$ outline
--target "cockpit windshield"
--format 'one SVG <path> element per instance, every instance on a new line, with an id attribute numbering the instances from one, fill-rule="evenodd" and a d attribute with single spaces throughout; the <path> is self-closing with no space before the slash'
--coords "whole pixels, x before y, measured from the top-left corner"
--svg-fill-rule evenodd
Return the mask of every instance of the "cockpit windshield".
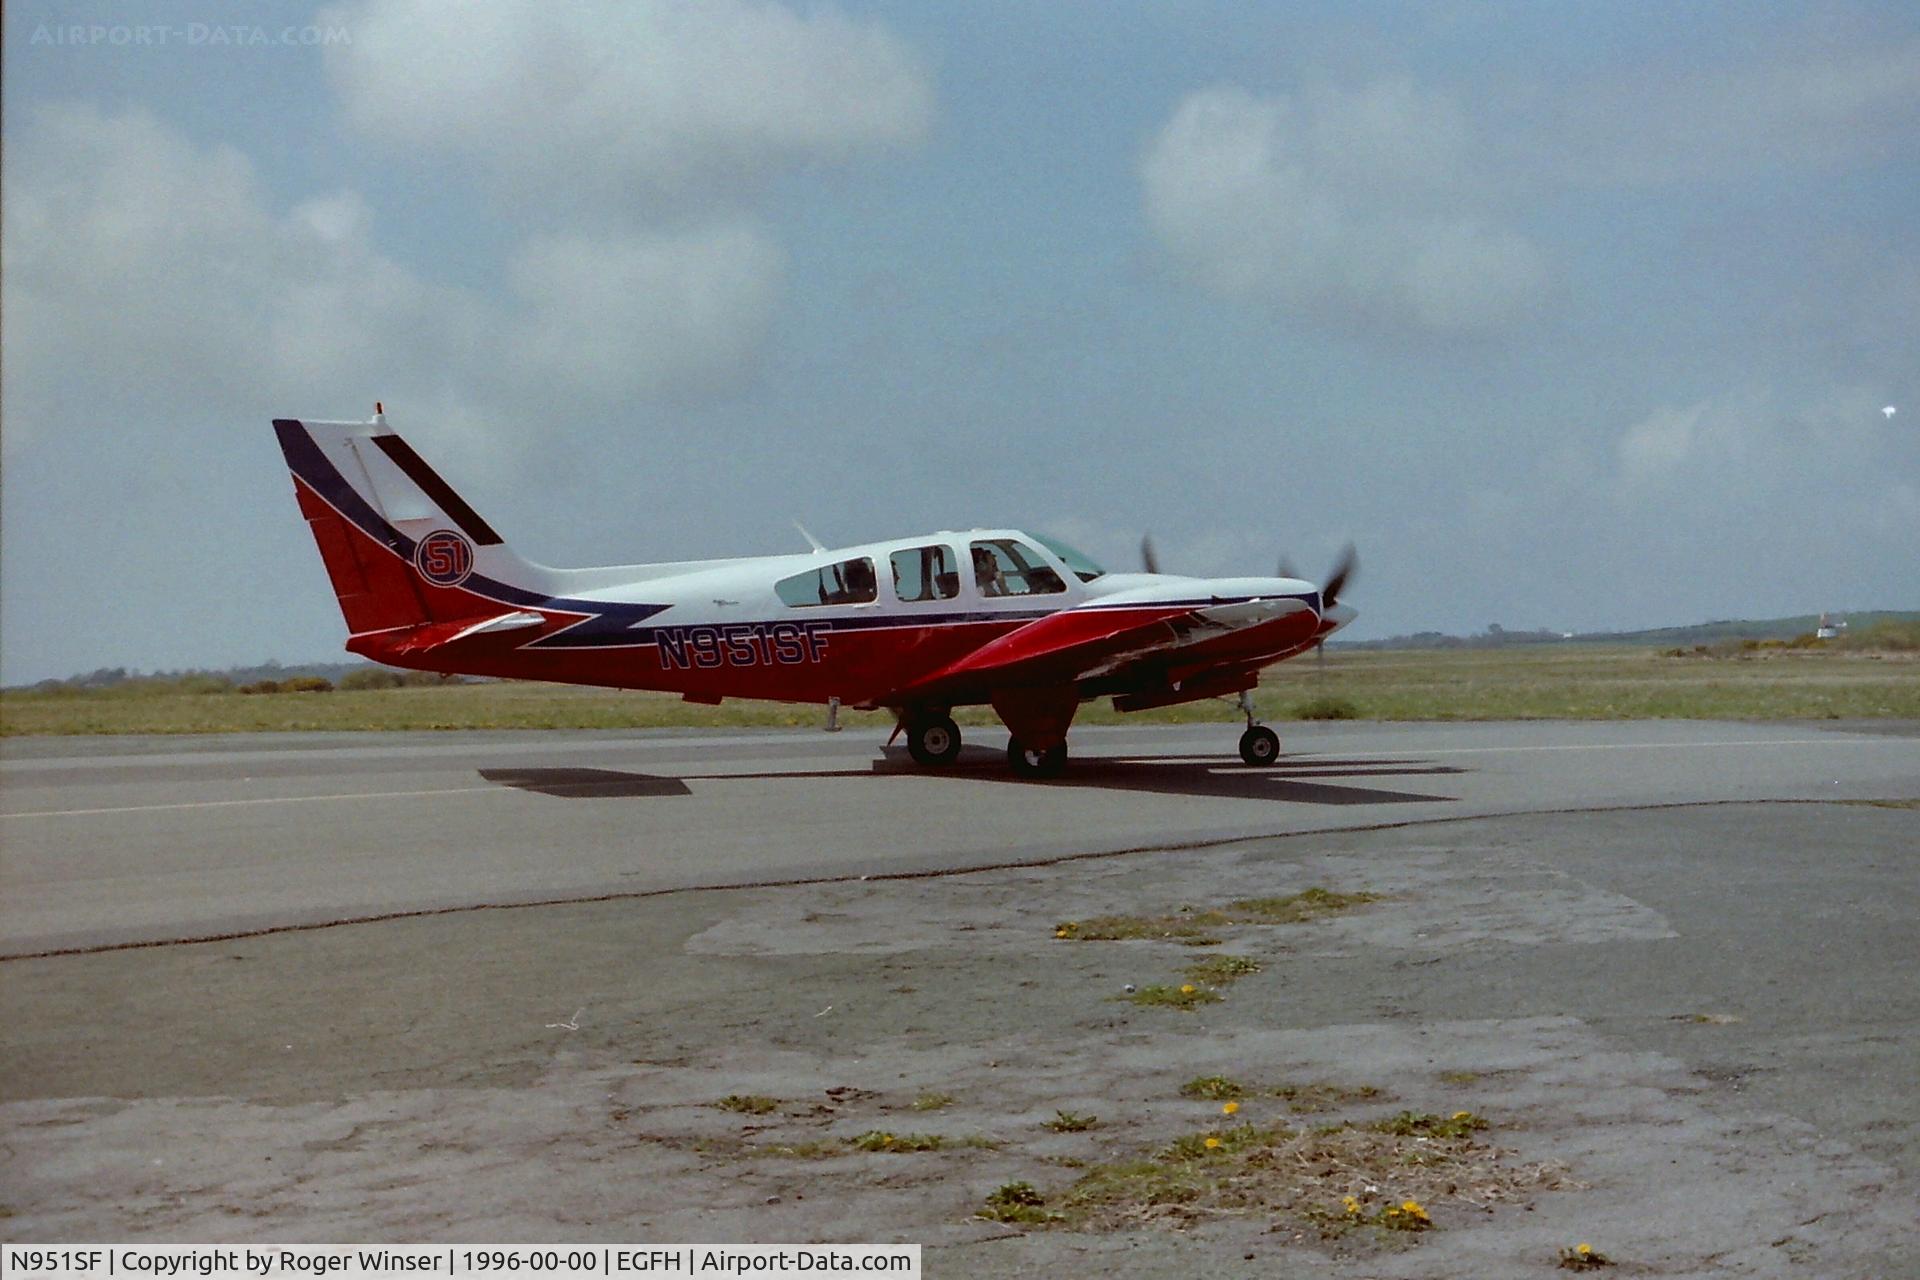
<path id="1" fill-rule="evenodd" d="M 1105 575 L 1107 571 L 1083 553 L 1063 542 L 1043 535 L 1034 535 L 1039 542 L 1052 552 L 1083 582 L 1091 582 Z"/>

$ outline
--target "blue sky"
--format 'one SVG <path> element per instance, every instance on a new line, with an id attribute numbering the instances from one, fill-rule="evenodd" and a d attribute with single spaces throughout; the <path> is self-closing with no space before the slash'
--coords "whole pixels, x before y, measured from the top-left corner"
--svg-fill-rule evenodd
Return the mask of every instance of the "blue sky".
<path id="1" fill-rule="evenodd" d="M 1486 627 L 1614 628 L 1846 608 L 1920 607 L 1920 13 L 1905 5 L 1030 5 L 534 4 L 365 0 L 322 6 L 188 3 L 6 6 L 4 505 L 0 505 L 0 678 L 11 684 L 106 665 L 153 668 L 328 657 L 344 633 L 267 427 L 272 416 L 361 417 L 374 402 L 525 555 L 567 565 L 793 550 L 796 517 L 829 542 L 997 523 L 1054 531 L 1127 568 L 1150 529 L 1169 569 L 1266 573 L 1281 553 L 1313 573 L 1350 538 L 1362 549 L 1355 636 Z"/>

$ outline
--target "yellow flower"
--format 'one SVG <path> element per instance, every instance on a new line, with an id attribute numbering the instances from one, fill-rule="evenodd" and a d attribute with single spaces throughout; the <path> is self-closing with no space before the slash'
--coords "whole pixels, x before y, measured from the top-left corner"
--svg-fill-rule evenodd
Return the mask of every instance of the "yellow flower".
<path id="1" fill-rule="evenodd" d="M 1350 1194 L 1343 1197 L 1342 1202 L 1346 1212 L 1350 1215 L 1359 1215 L 1362 1211 L 1362 1206 L 1357 1198 Z"/>
<path id="2" fill-rule="evenodd" d="M 1209 1150 L 1213 1150 L 1218 1148 L 1222 1145 L 1221 1140 L 1217 1137 L 1210 1136 L 1205 1139 L 1204 1144 L 1205 1148 Z"/>
<path id="3" fill-rule="evenodd" d="M 1183 994 L 1192 994 L 1197 991 L 1197 987 L 1190 983 L 1181 985 L 1180 992 Z"/>
<path id="4" fill-rule="evenodd" d="M 1472 1114 L 1470 1111 L 1462 1110 L 1453 1114 L 1452 1119 L 1457 1121 L 1471 1118 Z"/>
<path id="5" fill-rule="evenodd" d="M 1590 1244 L 1584 1243 L 1576 1245 L 1576 1252 L 1582 1255 L 1587 1255 L 1592 1252 L 1592 1248 Z"/>
<path id="6" fill-rule="evenodd" d="M 1223 1114 L 1230 1115 L 1237 1113 L 1240 1108 L 1239 1102 L 1230 1101 L 1223 1104 L 1222 1109 Z"/>

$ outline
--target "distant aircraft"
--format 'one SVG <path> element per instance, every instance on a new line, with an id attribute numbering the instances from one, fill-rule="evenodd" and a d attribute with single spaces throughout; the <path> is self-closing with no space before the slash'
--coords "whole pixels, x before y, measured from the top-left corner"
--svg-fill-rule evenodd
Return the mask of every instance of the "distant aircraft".
<path id="1" fill-rule="evenodd" d="M 914 760 L 929 768 L 952 762 L 962 746 L 953 707 L 990 704 L 1011 733 L 1008 762 L 1023 777 L 1055 776 L 1067 762 L 1066 735 L 1081 702 L 1109 695 L 1123 712 L 1236 694 L 1248 724 L 1238 746 L 1248 765 L 1270 764 L 1280 752 L 1278 735 L 1255 720 L 1250 696 L 1261 668 L 1311 649 L 1356 615 L 1336 599 L 1356 567 L 1351 547 L 1322 588 L 1294 577 L 1203 579 L 1158 573 L 1151 542 L 1141 545 L 1147 573 L 1110 573 L 1064 543 L 1008 529 L 932 533 L 831 550 L 772 556 L 561 570 L 527 563 L 391 429 L 378 405 L 367 423 L 275 419 L 274 427 L 349 629 L 346 649 L 382 663 L 431 671 L 675 692 L 692 702 L 717 703 L 728 696 L 827 705 L 830 726 L 840 707 L 892 710 Z"/>

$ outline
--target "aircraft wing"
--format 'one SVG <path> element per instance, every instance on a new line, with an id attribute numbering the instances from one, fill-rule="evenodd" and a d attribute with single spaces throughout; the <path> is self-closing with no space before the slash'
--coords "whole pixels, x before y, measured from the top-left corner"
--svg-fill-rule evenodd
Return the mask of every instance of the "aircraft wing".
<path id="1" fill-rule="evenodd" d="M 886 702 L 936 701 L 1006 687 L 1076 684 L 1119 676 L 1137 665 L 1168 666 L 1212 648 L 1212 642 L 1285 621 L 1307 624 L 1306 635 L 1317 629 L 1318 615 L 1309 601 L 1294 597 L 1198 602 L 1097 601 L 1044 617 L 998 638 L 935 673 L 886 698 Z"/>

